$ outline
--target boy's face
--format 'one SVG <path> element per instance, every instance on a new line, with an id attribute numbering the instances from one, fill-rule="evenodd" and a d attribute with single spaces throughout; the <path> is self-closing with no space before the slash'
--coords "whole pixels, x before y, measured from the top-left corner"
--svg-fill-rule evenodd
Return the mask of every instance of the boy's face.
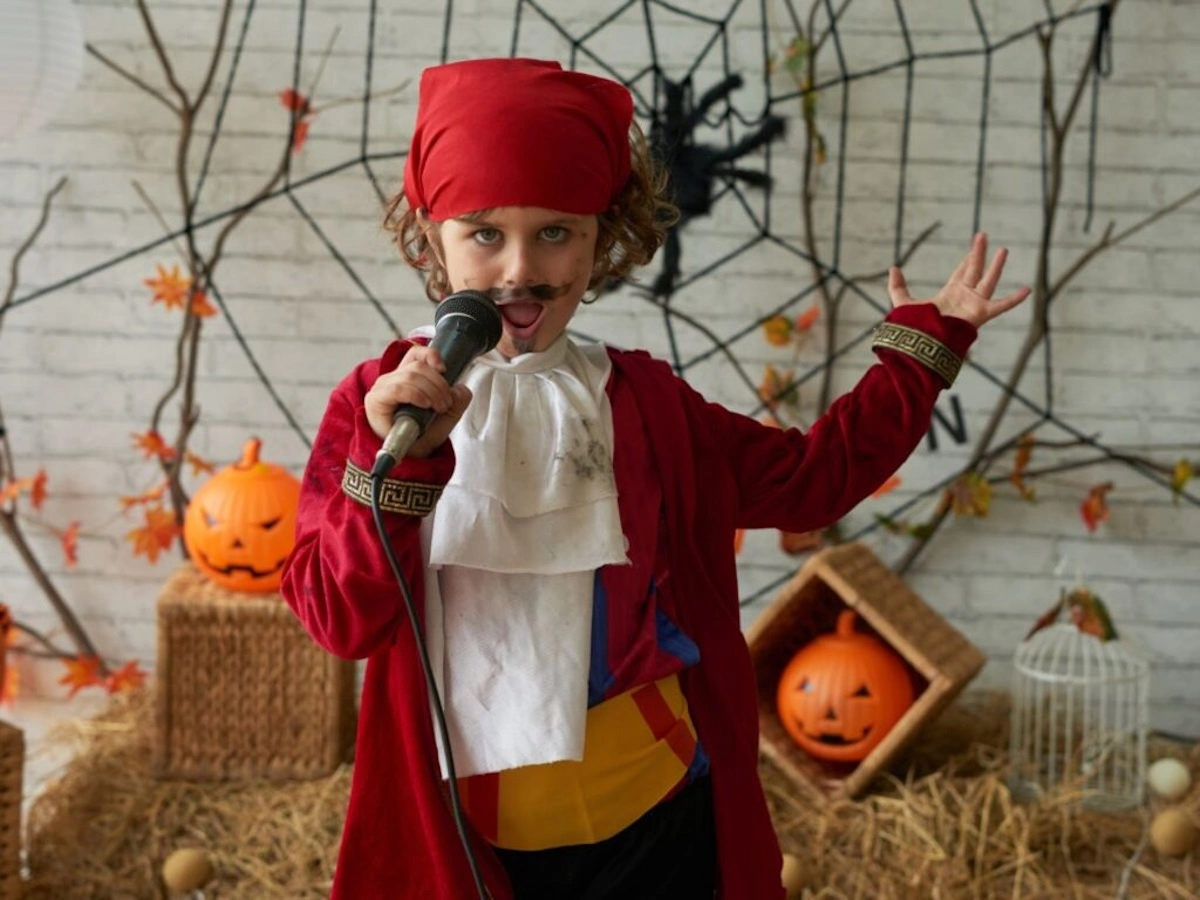
<path id="1" fill-rule="evenodd" d="M 452 291 L 470 289 L 484 292 L 499 305 L 503 319 L 503 334 L 497 348 L 507 359 L 523 353 L 544 351 L 565 331 L 585 292 L 593 270 L 598 231 L 597 217 L 573 215 L 536 207 L 502 207 L 445 221 L 437 225 L 435 239 Z"/>

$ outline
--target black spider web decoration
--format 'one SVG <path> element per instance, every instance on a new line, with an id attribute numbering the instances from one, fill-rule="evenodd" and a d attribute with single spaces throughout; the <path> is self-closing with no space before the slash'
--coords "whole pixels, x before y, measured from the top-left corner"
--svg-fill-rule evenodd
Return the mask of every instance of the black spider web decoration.
<path id="1" fill-rule="evenodd" d="M 716 258 L 689 258 L 691 222 L 679 228 L 682 264 L 668 291 L 636 281 L 620 286 L 620 297 L 659 309 L 670 362 L 685 379 L 716 358 L 725 361 L 747 389 L 740 406 L 752 415 L 765 412 L 756 384 L 739 363 L 734 348 L 774 316 L 792 312 L 824 285 L 843 289 L 877 318 L 889 308 L 886 299 L 861 287 L 843 264 L 851 88 L 870 78 L 899 73 L 903 78 L 903 99 L 893 200 L 892 260 L 900 260 L 907 237 L 915 230 L 907 205 L 915 82 L 919 67 L 941 59 L 971 59 L 979 62 L 981 83 L 974 178 L 973 221 L 976 231 L 982 219 L 994 61 L 1005 50 L 1036 35 L 1041 28 L 1070 19 L 1093 22 L 1100 38 L 1091 81 L 1087 198 L 1087 220 L 1092 214 L 1098 97 L 1102 79 L 1112 69 L 1109 54 L 1110 6 L 1104 1 L 1060 15 L 1044 0 L 1044 17 L 1002 37 L 990 34 L 976 0 L 962 0 L 977 30 L 977 42 L 949 49 L 919 51 L 901 0 L 892 0 L 894 19 L 889 26 L 905 48 L 894 60 L 859 69 L 850 63 L 842 27 L 854 0 L 815 0 L 820 5 L 836 71 L 810 88 L 814 97 L 840 97 L 830 133 L 834 172 L 825 252 L 815 259 L 799 241 L 773 227 L 779 182 L 774 172 L 778 158 L 769 138 L 754 145 L 755 156 L 726 162 L 760 173 L 770 184 L 728 169 L 712 178 L 707 210 L 696 217 L 729 213 L 738 223 L 738 232 Z M 792 1 L 713 0 L 691 6 L 721 6 L 721 13 L 699 12 L 662 0 L 624 0 L 586 25 L 566 24 L 535 0 L 516 0 L 507 52 L 511 55 L 558 56 L 566 65 L 608 75 L 630 87 L 639 119 L 649 132 L 662 123 L 665 89 L 689 79 L 700 94 L 735 77 L 733 45 L 750 35 L 759 55 L 757 70 L 743 72 L 749 100 L 743 102 L 740 87 L 720 93 L 696 120 L 697 141 L 715 149 L 733 148 L 805 99 L 799 90 L 781 90 L 769 74 L 771 19 L 802 34 L 802 18 Z M 284 198 L 392 333 L 400 330 L 388 311 L 305 201 L 306 190 L 327 179 L 358 169 L 382 204 L 389 193 L 384 187 L 402 167 L 404 151 L 371 151 L 371 102 L 377 79 L 379 0 L 366 0 L 367 30 L 363 61 L 361 115 L 357 153 L 310 174 L 295 177 L 289 160 L 281 185 L 250 201 L 195 218 L 191 226 L 138 245 L 13 300 L 9 312 L 62 291 L 114 266 L 150 253 L 191 232 L 204 231 L 262 204 Z M 732 325 L 693 309 L 693 297 L 711 278 L 763 248 L 819 275 L 791 292 L 771 292 Z M 1015 406 L 1033 418 L 997 446 L 1013 447 L 1021 435 L 1049 425 L 1168 490 L 1171 481 L 1159 472 L 1123 460 L 1111 447 L 1068 422 L 1054 409 L 1051 323 L 1046 320 L 1042 369 L 1044 392 L 1032 397 L 974 360 L 966 363 L 973 375 L 1010 396 Z M 212 130 L 192 191 L 192 218 L 204 190 L 245 55 L 247 37 L 258 8 L 256 0 L 246 0 L 229 54 Z M 279 393 L 237 321 L 237 288 L 223 291 L 212 280 L 207 285 L 237 343 L 281 417 L 309 449 L 312 441 Z M 804 385 L 869 341 L 873 323 L 849 334 L 822 360 L 796 375 L 795 384 Z M 292 91 L 300 91 L 302 65 L 309 54 L 309 2 L 299 0 L 291 78 Z M 686 30 L 691 42 L 690 59 L 676 60 L 658 41 L 660 29 L 673 26 Z M 893 518 L 940 493 L 960 474 L 956 470 L 892 508 Z M 613 32 L 628 36 L 633 29 L 645 42 L 633 59 L 610 59 Z M 456 20 L 452 0 L 447 0 L 441 19 L 441 61 L 451 60 Z M 742 598 L 743 606 L 774 592 L 790 575 L 790 571 Z M 757 17 L 757 30 L 734 20 L 738 15 Z M 847 538 L 858 539 L 879 527 L 872 523 Z M 1200 497 L 1183 490 L 1178 497 L 1199 506 Z M 1045 178 L 1045 131 L 1042 127 L 1043 183 Z M 281 140 L 289 140 L 297 116 L 293 110 L 291 126 Z M 413 65 L 413 79 L 426 63 Z"/>

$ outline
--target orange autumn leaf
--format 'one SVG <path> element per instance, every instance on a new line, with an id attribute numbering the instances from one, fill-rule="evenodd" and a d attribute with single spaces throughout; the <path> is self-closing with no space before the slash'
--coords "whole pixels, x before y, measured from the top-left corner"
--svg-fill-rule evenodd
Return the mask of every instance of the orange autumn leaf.
<path id="1" fill-rule="evenodd" d="M 24 491 L 30 488 L 32 484 L 32 479 L 13 479 L 8 482 L 0 494 L 0 501 L 5 502 L 15 501 L 20 495 Z"/>
<path id="2" fill-rule="evenodd" d="M 67 671 L 59 680 L 58 684 L 70 687 L 67 699 L 73 698 L 80 690 L 92 686 L 102 684 L 102 678 L 99 672 L 100 664 L 98 658 L 80 656 L 73 659 L 64 660 Z"/>
<path id="3" fill-rule="evenodd" d="M 205 318 L 217 315 L 218 311 L 216 307 L 209 301 L 205 292 L 201 291 L 194 291 L 191 295 L 191 311 L 193 315 L 199 318 Z"/>
<path id="4" fill-rule="evenodd" d="M 181 528 L 176 522 L 173 513 L 160 507 L 148 507 L 145 511 L 145 523 L 142 527 L 131 530 L 125 536 L 133 545 L 133 555 L 146 555 L 151 563 L 155 563 L 161 552 L 170 548 L 172 543 L 181 534 Z"/>
<path id="5" fill-rule="evenodd" d="M 185 452 L 185 460 L 192 468 L 192 475 L 207 474 L 211 474 L 215 472 L 215 466 L 211 463 L 189 450 Z"/>
<path id="6" fill-rule="evenodd" d="M 19 692 L 20 677 L 16 666 L 10 663 L 4 667 L 4 677 L 0 687 L 0 704 L 11 707 Z M 19 629 L 14 626 L 8 608 L 0 605 L 3 610 L 2 623 L 0 623 L 0 645 L 0 652 L 7 652 L 8 648 L 16 646 L 20 633 Z"/>
<path id="7" fill-rule="evenodd" d="M 30 496 L 31 502 L 35 510 L 40 510 L 43 503 L 47 495 L 47 487 L 48 476 L 45 469 L 39 469 L 32 480 L 30 487 Z"/>
<path id="8" fill-rule="evenodd" d="M 15 665 L 9 664 L 4 667 L 4 676 L 2 685 L 0 685 L 0 703 L 7 707 L 11 707 L 19 693 L 20 680 L 19 673 Z"/>
<path id="9" fill-rule="evenodd" d="M 167 485 L 165 481 L 157 487 L 140 495 L 120 496 L 120 501 L 123 511 L 127 511 L 132 507 L 156 502 L 162 499 Z"/>
<path id="10" fill-rule="evenodd" d="M 775 315 L 762 323 L 766 341 L 773 346 L 786 346 L 791 338 L 793 326 L 791 321 L 783 315 Z"/>
<path id="11" fill-rule="evenodd" d="M 279 91 L 278 96 L 281 104 L 286 109 L 297 114 L 302 117 L 310 113 L 310 101 L 303 94 L 290 88 Z"/>
<path id="12" fill-rule="evenodd" d="M 142 450 L 144 458 L 157 457 L 166 461 L 174 457 L 175 449 L 169 446 L 158 432 L 152 430 L 144 433 L 133 434 L 135 448 Z"/>
<path id="13" fill-rule="evenodd" d="M 1026 433 L 1019 438 L 1015 454 L 1013 471 L 1009 474 L 1009 481 L 1013 484 L 1024 499 L 1032 502 L 1035 498 L 1035 491 L 1025 480 L 1024 476 L 1031 458 L 1034 444 L 1034 439 L 1032 433 Z"/>
<path id="14" fill-rule="evenodd" d="M 293 133 L 292 146 L 292 153 L 298 153 L 301 151 L 309 136 L 310 123 L 308 119 L 303 119 L 296 122 L 295 129 Z"/>
<path id="15" fill-rule="evenodd" d="M 105 686 L 109 694 L 113 695 L 130 691 L 140 688 L 146 680 L 147 673 L 141 669 L 136 660 L 130 660 L 111 674 L 107 680 Z"/>
<path id="16" fill-rule="evenodd" d="M 67 568 L 72 568 L 78 563 L 78 537 L 82 522 L 73 521 L 58 535 L 64 555 L 64 563 Z"/>
<path id="17" fill-rule="evenodd" d="M 818 320 L 820 316 L 820 307 L 815 304 L 796 316 L 794 325 L 796 332 L 803 333 L 809 331 Z"/>
<path id="18" fill-rule="evenodd" d="M 735 529 L 733 544 L 735 556 L 740 553 L 744 545 L 745 537 L 745 529 Z"/>
<path id="19" fill-rule="evenodd" d="M 1027 432 L 1018 439 L 1014 462 L 1014 470 L 1019 473 L 1023 474 L 1026 470 L 1031 457 L 1034 444 L 1034 439 L 1032 433 Z"/>
<path id="20" fill-rule="evenodd" d="M 181 275 L 178 264 L 173 266 L 168 271 L 161 265 L 156 265 L 157 277 L 144 280 L 144 284 L 153 291 L 152 302 L 156 303 L 161 302 L 167 309 L 182 308 L 184 303 L 188 296 L 191 283 L 190 277 L 186 275 Z"/>
<path id="21" fill-rule="evenodd" d="M 873 498 L 878 498 L 884 496 L 899 487 L 902 482 L 900 476 L 893 474 L 882 483 L 870 496 Z"/>
<path id="22" fill-rule="evenodd" d="M 1114 486 L 1112 482 L 1106 482 L 1092 487 L 1080 506 L 1080 514 L 1089 532 L 1095 532 L 1100 523 L 1109 520 L 1110 512 L 1106 498 L 1108 493 Z"/>

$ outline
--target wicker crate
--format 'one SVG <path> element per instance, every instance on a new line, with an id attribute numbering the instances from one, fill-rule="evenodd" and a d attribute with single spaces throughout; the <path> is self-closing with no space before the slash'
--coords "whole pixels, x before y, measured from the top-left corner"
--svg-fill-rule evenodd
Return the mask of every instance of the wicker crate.
<path id="1" fill-rule="evenodd" d="M 981 669 L 987 658 L 913 592 L 863 544 L 852 541 L 812 555 L 746 633 L 757 682 L 761 751 L 788 777 L 816 799 L 860 796 L 875 776 L 892 764 L 921 728 L 933 720 Z M 817 635 L 833 632 L 839 613 L 850 607 L 858 613 L 859 629 L 882 639 L 906 661 L 917 689 L 915 702 L 881 742 L 859 763 L 832 764 L 809 757 L 789 736 L 778 718 L 776 699 L 778 680 L 793 655 Z"/>
<path id="2" fill-rule="evenodd" d="M 331 656 L 315 645 L 278 594 L 233 593 L 205 579 L 193 565 L 187 562 L 166 582 L 157 604 L 158 635 L 155 770 L 160 777 L 217 780 L 317 778 L 330 773 L 351 756 L 356 721 L 354 664 Z"/>
<path id="3" fill-rule="evenodd" d="M 22 883 L 20 874 L 21 822 L 23 795 L 23 780 L 25 749 L 23 732 L 9 723 L 0 721 L 0 900 L 16 900 L 22 895 Z"/>

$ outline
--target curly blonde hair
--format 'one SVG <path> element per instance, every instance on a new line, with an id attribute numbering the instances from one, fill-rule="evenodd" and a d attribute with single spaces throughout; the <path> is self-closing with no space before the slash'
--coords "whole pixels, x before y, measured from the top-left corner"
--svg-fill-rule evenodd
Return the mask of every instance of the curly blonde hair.
<path id="1" fill-rule="evenodd" d="M 679 211 L 667 197 L 667 174 L 652 157 L 644 134 L 635 121 L 630 128 L 631 173 L 628 180 L 611 207 L 598 215 L 598 232 L 594 266 L 588 285 L 589 291 L 626 276 L 636 267 L 647 264 L 664 241 L 666 233 L 679 219 Z M 447 273 L 432 248 L 437 228 L 408 204 L 403 191 L 399 191 L 386 203 L 383 227 L 390 233 L 402 257 L 409 265 L 425 274 L 425 292 L 432 301 L 438 302 L 451 291 Z"/>

